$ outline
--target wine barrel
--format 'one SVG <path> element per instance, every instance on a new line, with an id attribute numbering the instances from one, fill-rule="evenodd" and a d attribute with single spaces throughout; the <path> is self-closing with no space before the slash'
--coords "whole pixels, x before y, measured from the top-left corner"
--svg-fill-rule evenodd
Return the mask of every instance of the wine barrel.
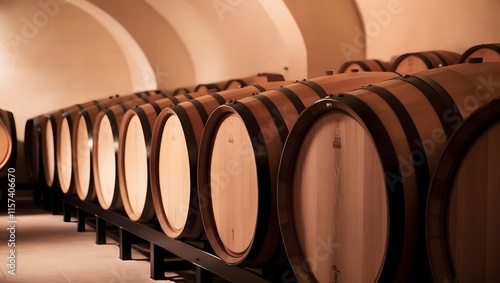
<path id="1" fill-rule="evenodd" d="M 117 167 L 118 157 L 119 130 L 125 114 L 129 109 L 145 103 L 139 104 L 122 104 L 114 106 L 102 111 L 96 117 L 94 124 L 93 143 L 95 148 L 92 152 L 92 169 L 94 181 L 94 187 L 97 198 L 102 208 L 106 210 L 119 210 L 123 209 L 123 203 L 120 194 L 119 180 Z M 194 98 L 189 94 L 178 94 L 177 96 L 183 101 Z M 179 102 L 177 98 L 173 98 L 174 102 Z M 194 96 L 202 95 L 199 93 Z"/>
<path id="2" fill-rule="evenodd" d="M 391 63 L 373 59 L 369 59 L 365 60 L 362 60 L 348 61 L 342 64 L 339 70 L 339 73 L 351 72 L 352 70 L 367 71 L 391 71 L 391 67 L 392 67 Z"/>
<path id="3" fill-rule="evenodd" d="M 12 151 L 12 141 L 10 135 L 9 129 L 8 122 L 3 119 L 3 115 L 0 115 L 0 170 L 7 164 L 10 158 Z M 2 112 L 5 111 L 0 109 L 1 113 Z"/>
<path id="4" fill-rule="evenodd" d="M 6 176 L 9 167 L 15 168 L 17 157 L 16 159 L 17 151 L 17 137 L 16 130 L 15 121 L 14 117 L 12 113 L 8 111 L 0 109 L 0 177 Z"/>
<path id="5" fill-rule="evenodd" d="M 191 92 L 188 88 L 182 87 L 180 88 L 178 88 L 173 91 L 173 94 L 174 96 L 182 94 L 187 94 Z"/>
<path id="6" fill-rule="evenodd" d="M 205 122 L 216 107 L 231 100 L 239 99 L 273 88 L 280 87 L 285 82 L 268 82 L 214 93 L 169 107 L 161 111 L 154 125 L 151 146 L 151 186 L 153 201 L 158 221 L 166 235 L 171 238 L 178 239 L 192 240 L 200 238 L 203 234 L 203 228 L 199 211 L 196 173 L 198 154 L 198 148 Z"/>
<path id="7" fill-rule="evenodd" d="M 404 74 L 409 73 L 414 73 L 434 68 L 456 64 L 460 56 L 460 55 L 454 52 L 438 50 L 436 51 L 431 51 L 411 53 L 407 53 L 400 56 L 395 60 L 392 66 L 392 70 L 396 72 Z"/>
<path id="8" fill-rule="evenodd" d="M 92 152 L 94 147 L 93 126 L 97 116 L 102 109 L 94 107 L 81 110 L 77 115 L 73 122 L 72 143 L 72 150 L 75 154 L 72 155 L 73 170 L 69 173 L 74 173 L 74 184 L 75 192 L 81 200 L 88 201 L 94 201 L 96 198 L 94 187 L 92 164 Z M 158 90 L 147 94 L 140 93 L 120 99 L 121 105 L 126 105 L 133 106 L 146 103 L 168 97 L 165 93 Z"/>
<path id="9" fill-rule="evenodd" d="M 258 73 L 257 75 L 239 79 L 234 79 L 230 80 L 225 84 L 223 89 L 226 90 L 243 87 L 245 86 L 265 83 L 266 82 L 271 82 L 284 81 L 284 77 L 280 74 L 270 73 Z"/>
<path id="10" fill-rule="evenodd" d="M 280 240 L 276 204 L 276 178 L 281 150 L 289 130 L 302 110 L 308 105 L 334 92 L 349 90 L 372 82 L 392 78 L 397 74 L 386 72 L 364 72 L 339 74 L 301 81 L 283 87 L 219 106 L 210 116 L 205 125 L 200 144 L 198 167 L 198 195 L 200 202 L 200 210 L 206 234 L 216 254 L 225 262 L 245 266 L 257 266 L 266 264 L 275 256 L 275 251 Z"/>
<path id="11" fill-rule="evenodd" d="M 255 84 L 260 84 L 265 82 L 284 81 L 284 77 L 280 74 L 272 73 L 259 73 L 256 75 L 238 79 L 231 79 L 231 80 L 214 83 L 205 84 L 201 84 L 197 85 L 194 89 L 196 91 L 217 92 L 218 91 L 231 89 L 245 86 Z"/>
<path id="12" fill-rule="evenodd" d="M 459 58 L 458 63 L 464 63 L 470 58 L 482 58 L 482 62 L 500 62 L 500 43 L 493 44 L 483 44 L 474 46 L 465 51 Z"/>
<path id="13" fill-rule="evenodd" d="M 500 260 L 500 246 L 497 241 L 500 237 L 500 207 L 498 203 L 500 199 L 500 101 L 496 99 L 473 113 L 460 127 L 450 139 L 442 154 L 433 176 L 429 191 L 427 206 L 427 214 L 426 232 L 430 263 L 435 282 L 500 282 L 500 272 L 497 267 Z"/>
<path id="14" fill-rule="evenodd" d="M 120 195 L 125 211 L 131 220 L 141 222 L 147 222 L 152 220 L 154 216 L 154 209 L 151 196 L 149 172 L 150 156 L 150 147 L 153 127 L 158 114 L 165 108 L 189 99 L 185 96 L 175 96 L 173 97 L 161 99 L 129 110 L 125 113 L 120 125 L 118 142 L 118 160 L 117 167 L 119 183 Z M 189 98 L 194 98 L 206 95 L 206 91 L 189 93 Z"/>
<path id="15" fill-rule="evenodd" d="M 65 111 L 61 114 L 62 118 L 56 129 L 56 140 L 55 149 L 57 166 L 56 166 L 59 185 L 63 193 L 70 194 L 75 194 L 75 183 L 73 171 L 73 167 L 77 165 L 73 161 L 74 155 L 78 153 L 76 148 L 73 147 L 73 130 L 75 126 L 75 120 L 79 117 L 81 112 L 88 117 L 89 117 L 88 113 L 93 113 L 94 115 L 106 107 L 111 106 L 121 101 L 122 97 L 110 97 L 109 99 L 91 102 L 83 107 L 74 107 L 73 109 Z M 83 123 L 81 123 L 82 127 L 83 129 Z"/>
<path id="16" fill-rule="evenodd" d="M 25 125 L 24 142 L 24 149 L 26 168 L 29 180 L 34 183 L 38 183 L 43 177 L 43 168 L 41 148 L 41 135 L 44 116 L 40 115 L 27 120 Z"/>
<path id="17" fill-rule="evenodd" d="M 58 176 L 58 172 L 56 160 L 56 152 L 58 136 L 57 132 L 61 125 L 63 118 L 64 113 L 75 113 L 84 108 L 107 101 L 110 101 L 118 98 L 118 96 L 109 96 L 111 97 L 91 101 L 80 104 L 76 104 L 56 111 L 45 114 L 44 113 L 41 127 L 42 131 L 41 136 L 41 147 L 44 178 L 46 183 L 49 188 L 57 186 L 59 183 Z"/>
<path id="18" fill-rule="evenodd" d="M 281 158 L 278 180 L 278 197 L 279 219 L 284 245 L 293 269 L 300 282 L 421 282 L 432 282 L 425 244 L 425 207 L 430 176 L 448 139 L 460 124 L 471 112 L 500 94 L 500 89 L 487 84 L 500 77 L 500 63 L 482 63 L 478 64 L 460 64 L 426 71 L 371 85 L 319 101 L 305 110 L 296 122 L 287 139 Z"/>

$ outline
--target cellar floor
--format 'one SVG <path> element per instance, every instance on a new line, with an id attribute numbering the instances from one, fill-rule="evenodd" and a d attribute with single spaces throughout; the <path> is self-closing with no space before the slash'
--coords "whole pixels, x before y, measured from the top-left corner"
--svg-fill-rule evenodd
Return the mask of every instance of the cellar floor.
<path id="1" fill-rule="evenodd" d="M 9 222 L 6 211 L 2 210 L 0 220 L 0 283 L 13 282 L 33 283 L 37 282 L 66 283 L 88 282 L 111 283 L 170 282 L 187 282 L 191 280 L 180 279 L 175 281 L 150 279 L 150 268 L 149 261 L 141 254 L 133 251 L 133 260 L 123 261 L 119 259 L 119 251 L 117 243 L 111 239 L 107 239 L 107 245 L 95 245 L 95 231 L 87 226 L 86 232 L 76 232 L 76 221 L 68 223 L 63 222 L 62 215 L 54 215 L 33 204 L 31 190 L 17 190 L 15 199 L 16 203 L 15 218 L 16 222 Z M 14 249 L 15 261 L 15 275 L 9 274 L 11 269 L 8 265 L 11 249 Z M 9 239 L 11 238 L 10 225 L 15 225 L 15 247 L 9 247 Z M 165 274 L 170 278 L 175 278 L 176 274 Z"/>

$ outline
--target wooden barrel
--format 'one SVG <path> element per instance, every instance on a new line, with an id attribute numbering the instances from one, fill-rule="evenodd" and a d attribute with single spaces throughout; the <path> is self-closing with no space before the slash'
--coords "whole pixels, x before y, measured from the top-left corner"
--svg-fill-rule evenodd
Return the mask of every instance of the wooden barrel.
<path id="1" fill-rule="evenodd" d="M 43 114 L 41 140 L 41 146 L 44 178 L 48 187 L 54 187 L 59 185 L 58 174 L 56 159 L 56 152 L 58 136 L 58 127 L 60 129 L 64 113 L 76 113 L 80 110 L 85 108 L 105 101 L 117 99 L 119 96 L 110 96 L 110 97 L 98 100 L 91 101 L 80 104 L 76 104 L 47 114 Z"/>
<path id="2" fill-rule="evenodd" d="M 204 125 L 210 114 L 220 105 L 232 100 L 239 99 L 273 88 L 280 87 L 285 82 L 270 82 L 223 91 L 211 94 L 175 105 L 162 110 L 155 122 L 151 144 L 151 186 L 153 201 L 157 217 L 164 232 L 171 238 L 191 240 L 196 239 L 202 236 L 203 228 L 199 211 L 196 175 L 198 155 L 198 149 Z"/>
<path id="3" fill-rule="evenodd" d="M 37 116 L 27 120 L 25 125 L 24 142 L 24 149 L 26 168 L 29 180 L 34 183 L 37 183 L 42 180 L 43 176 L 43 169 L 41 147 L 41 135 L 44 116 Z"/>
<path id="4" fill-rule="evenodd" d="M 340 73 L 351 72 L 352 70 L 365 71 L 391 71 L 391 67 L 392 67 L 391 63 L 373 59 L 366 59 L 368 60 L 363 60 L 349 61 L 345 62 L 340 68 L 338 72 Z"/>
<path id="5" fill-rule="evenodd" d="M 430 70 L 378 83 L 319 101 L 304 111 L 291 130 L 282 154 L 278 180 L 278 197 L 279 219 L 284 245 L 294 272 L 301 282 L 432 282 L 425 244 L 425 207 L 430 177 L 447 140 L 470 113 L 500 94 L 500 89 L 486 85 L 500 77 L 500 63 L 462 64 Z"/>
<path id="6" fill-rule="evenodd" d="M 442 154 L 432 179 L 427 206 L 427 214 L 426 232 L 430 263 L 435 282 L 500 282 L 500 272 L 497 266 L 500 261 L 500 207 L 498 203 L 500 199 L 500 101 L 497 99 L 474 112 L 461 126 L 450 139 Z"/>
<path id="7" fill-rule="evenodd" d="M 258 73 L 257 75 L 253 76 L 251 76 L 239 79 L 233 79 L 226 82 L 223 89 L 226 90 L 243 87 L 245 86 L 258 84 L 262 84 L 268 82 L 273 82 L 284 81 L 284 79 L 283 75 L 274 73 Z"/>
<path id="8" fill-rule="evenodd" d="M 6 176 L 9 167 L 15 168 L 17 157 L 17 137 L 15 121 L 14 117 L 12 113 L 8 111 L 0 109 L 0 177 Z"/>
<path id="9" fill-rule="evenodd" d="M 184 87 L 180 87 L 182 88 L 178 88 L 173 91 L 173 95 L 187 94 L 191 92 L 188 88 Z"/>
<path id="10" fill-rule="evenodd" d="M 436 51 L 431 51 L 411 53 L 407 53 L 400 56 L 395 60 L 392 66 L 392 70 L 399 73 L 405 74 L 409 74 L 418 72 L 434 68 L 456 64 L 460 56 L 459 54 L 453 52 L 438 50 Z"/>
<path id="11" fill-rule="evenodd" d="M 0 115 L 0 170 L 7 164 L 11 156 L 12 150 L 12 141 L 10 135 L 9 127 L 8 122 L 3 119 L 3 115 Z M 0 113 L 2 113 L 5 111 L 0 109 Z"/>
<path id="12" fill-rule="evenodd" d="M 92 152 L 92 168 L 95 190 L 96 195 L 101 207 L 105 209 L 118 210 L 123 208 L 119 192 L 118 177 L 116 168 L 118 148 L 118 135 L 120 124 L 125 113 L 131 108 L 144 104 L 142 103 L 131 104 L 125 103 L 120 103 L 103 110 L 96 116 L 94 124 L 93 141 L 94 150 Z"/>
<path id="13" fill-rule="evenodd" d="M 73 157 L 77 153 L 76 148 L 73 147 L 72 137 L 76 119 L 80 116 L 80 113 L 93 113 L 94 115 L 106 107 L 108 107 L 117 103 L 123 99 L 119 97 L 110 97 L 107 99 L 89 102 L 85 106 L 80 105 L 69 110 L 65 111 L 61 114 L 61 120 L 56 129 L 56 144 L 55 142 L 56 167 L 59 185 L 63 193 L 71 194 L 75 194 L 75 181 L 73 172 L 74 172 L 73 168 L 76 164 Z"/>
<path id="14" fill-rule="evenodd" d="M 72 143 L 72 150 L 74 153 L 72 156 L 74 166 L 72 172 L 74 175 L 74 185 L 76 193 L 81 200 L 90 201 L 94 201 L 96 198 L 94 187 L 94 182 L 92 166 L 92 152 L 94 148 L 94 124 L 97 116 L 103 109 L 94 107 L 81 110 L 77 115 L 73 122 Z M 133 106 L 157 100 L 163 98 L 167 98 L 166 94 L 158 90 L 150 93 L 139 93 L 120 99 L 121 105 L 126 105 Z"/>
<path id="15" fill-rule="evenodd" d="M 119 182 L 120 195 L 125 211 L 131 220 L 141 222 L 147 222 L 152 220 L 154 216 L 154 207 L 152 202 L 149 173 L 150 155 L 150 147 L 153 127 L 158 115 L 163 109 L 183 101 L 187 101 L 188 97 L 184 96 L 176 96 L 162 99 L 130 109 L 125 114 L 122 120 L 119 131 L 118 148 L 118 160 L 117 167 Z M 206 91 L 189 93 L 189 98 L 194 98 L 206 95 Z"/>
<path id="16" fill-rule="evenodd" d="M 196 91 L 217 92 L 218 91 L 231 89 L 245 86 L 255 84 L 260 84 L 265 82 L 284 81 L 283 75 L 274 73 L 259 73 L 255 75 L 242 78 L 236 79 L 230 79 L 230 80 L 213 83 L 205 84 L 201 84 L 197 85 L 194 89 Z"/>
<path id="17" fill-rule="evenodd" d="M 146 103 L 134 104 L 127 103 L 114 106 L 104 110 L 96 116 L 94 124 L 93 143 L 95 148 L 92 152 L 92 168 L 94 183 L 94 187 L 97 198 L 102 208 L 108 210 L 119 210 L 123 209 L 123 203 L 120 194 L 119 180 L 117 167 L 118 161 L 119 130 L 123 120 L 123 117 L 128 110 L 137 106 Z M 182 101 L 193 98 L 188 94 L 177 94 Z M 174 102 L 180 101 L 173 97 Z M 202 94 L 195 94 L 196 97 Z"/>
<path id="18" fill-rule="evenodd" d="M 500 43 L 493 44 L 483 44 L 474 46 L 465 51 L 459 58 L 458 63 L 464 63 L 470 58 L 482 58 L 482 62 L 500 62 Z"/>
<path id="19" fill-rule="evenodd" d="M 271 90 L 220 106 L 212 113 L 206 123 L 200 143 L 198 170 L 198 195 L 200 202 L 200 210 L 206 234 L 216 254 L 227 263 L 248 266 L 256 266 L 267 264 L 275 255 L 276 248 L 280 241 L 276 204 L 276 179 L 281 151 L 289 130 L 302 110 L 308 105 L 334 92 L 349 90 L 369 83 L 395 77 L 396 73 L 366 72 L 339 74 L 297 82 L 275 90 Z"/>

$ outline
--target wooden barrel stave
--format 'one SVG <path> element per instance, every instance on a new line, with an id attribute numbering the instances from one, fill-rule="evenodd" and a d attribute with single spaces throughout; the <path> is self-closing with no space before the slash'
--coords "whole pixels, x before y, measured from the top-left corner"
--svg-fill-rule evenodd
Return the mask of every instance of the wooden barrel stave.
<path id="1" fill-rule="evenodd" d="M 29 119 L 26 121 L 24 139 L 24 151 L 28 177 L 32 183 L 36 183 L 40 182 L 43 178 L 44 175 L 43 170 L 42 156 L 41 149 L 41 135 L 44 117 L 42 116 L 38 116 Z"/>
<path id="2" fill-rule="evenodd" d="M 378 281 L 404 281 L 425 276 L 428 265 L 423 234 L 425 217 L 422 213 L 426 201 L 429 176 L 435 166 L 447 139 L 459 124 L 462 118 L 470 114 L 464 107 L 457 107 L 473 97 L 478 88 L 478 82 L 490 75 L 494 78 L 500 76 L 499 65 L 481 65 L 475 66 L 469 64 L 425 71 L 412 77 L 408 76 L 376 84 L 313 104 L 308 110 L 304 111 L 292 130 L 283 151 L 278 184 L 278 199 L 280 214 L 280 224 L 284 241 L 292 266 L 302 282 L 312 282 L 333 280 L 336 275 L 338 279 L 353 282 Z M 293 171 L 298 152 L 302 146 L 301 141 L 315 121 L 328 113 L 344 114 L 358 122 L 368 132 L 376 146 L 383 168 L 378 174 L 387 177 L 386 189 L 389 203 L 388 218 L 388 247 L 380 273 L 372 272 L 373 278 L 355 278 L 364 272 L 358 268 L 358 264 L 332 261 L 333 254 L 341 253 L 342 245 L 334 241 L 331 243 L 332 251 L 326 259 L 304 265 L 304 259 L 314 259 L 315 248 L 323 249 L 317 242 L 302 242 L 296 231 L 312 233 L 311 229 L 297 228 L 294 219 L 294 192 L 300 190 L 300 186 L 294 187 L 294 176 L 305 175 L 311 180 L 320 179 L 327 184 L 333 175 L 319 175 L 313 170 L 308 174 Z M 495 97 L 492 92 L 489 98 L 484 88 L 479 96 L 485 98 L 474 107 L 485 103 Z M 339 230 L 352 229 L 358 224 L 353 222 Z M 336 222 L 330 218 L 322 220 L 324 225 Z M 439 86 L 449 93 L 451 100 L 446 98 Z M 356 140 L 345 140 L 341 146 L 352 144 Z M 308 187 L 307 194 L 314 194 L 315 187 Z M 317 221 L 312 218 L 308 218 L 310 227 Z M 427 85 L 432 80 L 437 91 Z M 317 215 L 332 215 L 325 211 L 320 211 Z M 336 274 L 332 267 L 332 263 L 341 272 Z M 328 239 L 329 233 L 321 235 L 320 239 Z M 359 156 L 360 149 L 351 153 Z M 323 262 L 331 262 L 327 267 L 323 266 Z M 317 165 L 320 166 L 328 161 L 323 160 Z M 353 167 L 365 166 L 361 162 Z M 375 119 L 380 121 L 378 126 L 374 124 Z M 349 249 L 349 253 L 356 253 L 354 249 Z M 405 235 L 416 235 L 416 237 L 405 237 Z M 348 167 L 342 170 L 351 171 Z M 308 211 L 302 207 L 300 211 Z M 378 244 L 386 244 L 383 240 Z M 391 144 L 390 149 L 384 148 Z M 324 268 L 318 271 L 318 266 Z M 397 247 L 391 246 L 395 242 Z"/>
<path id="3" fill-rule="evenodd" d="M 403 73 L 414 73 L 442 66 L 446 66 L 456 64 L 460 56 L 459 54 L 453 52 L 447 51 L 438 50 L 434 51 L 430 51 L 411 53 L 407 53 L 400 56 L 393 62 L 392 66 L 392 70 L 396 72 Z"/>
<path id="4" fill-rule="evenodd" d="M 118 98 L 118 96 L 110 96 L 110 97 L 74 105 L 49 113 L 43 115 L 44 117 L 42 123 L 42 131 L 41 135 L 42 137 L 42 155 L 44 175 L 45 181 L 48 187 L 54 187 L 59 185 L 59 179 L 57 165 L 57 142 L 59 138 L 58 132 L 57 132 L 60 127 L 63 120 L 63 114 L 71 116 L 70 114 L 75 115 L 78 111 L 87 107 L 93 107 L 97 103 L 99 103 L 113 100 Z"/>
<path id="5" fill-rule="evenodd" d="M 118 103 L 121 99 L 120 97 L 109 97 L 109 98 L 96 101 L 88 102 L 84 105 L 77 105 L 70 110 L 63 112 L 61 122 L 57 125 L 55 149 L 57 167 L 57 174 L 59 182 L 59 186 L 64 194 L 76 194 L 74 172 L 73 168 L 77 166 L 74 162 L 74 157 L 77 153 L 77 148 L 73 148 L 73 134 L 75 127 L 79 125 L 79 121 L 75 123 L 81 112 L 97 113 L 104 108 Z"/>
<path id="6" fill-rule="evenodd" d="M 9 129 L 8 123 L 9 122 L 4 120 L 3 115 L 4 110 L 0 110 L 0 164 L 0 170 L 8 163 L 12 153 L 12 142 Z"/>
<path id="7" fill-rule="evenodd" d="M 206 95 L 206 91 L 201 91 L 158 100 L 129 110 L 125 114 L 120 125 L 119 136 L 119 146 L 117 167 L 119 179 L 119 188 L 123 206 L 130 219 L 140 222 L 147 222 L 152 220 L 155 215 L 151 196 L 149 172 L 150 156 L 150 147 L 152 135 L 152 130 L 157 117 L 162 109 L 187 100 L 201 96 Z"/>
<path id="8" fill-rule="evenodd" d="M 204 96 L 164 109 L 157 118 L 154 126 L 151 147 L 151 169 L 152 195 L 157 217 L 165 233 L 171 238 L 186 239 L 196 239 L 202 236 L 203 229 L 199 213 L 196 180 L 196 170 L 198 155 L 198 149 L 203 129 L 209 114 L 224 102 L 242 98 L 267 89 L 281 86 L 284 82 L 274 82 L 224 91 Z M 175 154 L 177 158 L 173 159 L 171 154 Z M 179 150 L 169 149 L 170 146 Z M 185 154 L 181 155 L 181 149 Z M 181 161 L 185 162 L 181 166 Z"/>
<path id="9" fill-rule="evenodd" d="M 478 45 L 471 47 L 464 52 L 459 59 L 457 63 L 466 63 L 467 59 L 472 58 L 481 58 L 483 62 L 500 62 L 500 43 L 495 43 L 491 44 L 484 44 Z"/>
<path id="10" fill-rule="evenodd" d="M 94 186 L 92 163 L 92 153 L 94 146 L 93 127 L 97 116 L 102 110 L 113 106 L 119 103 L 124 106 L 128 105 L 133 106 L 168 97 L 167 95 L 159 91 L 151 91 L 151 93 L 138 93 L 124 97 L 112 104 L 104 107 L 94 108 L 89 108 L 79 111 L 73 123 L 72 143 L 72 147 L 74 154 L 72 155 L 74 167 L 73 173 L 75 182 L 74 183 L 75 191 L 81 200 L 93 201 L 97 198 Z"/>
<path id="11" fill-rule="evenodd" d="M 342 73 L 351 72 L 352 70 L 365 71 L 390 71 L 392 67 L 390 63 L 374 59 L 368 59 L 366 60 L 348 61 L 342 64 L 340 68 L 339 69 L 338 73 Z"/>
<path id="12" fill-rule="evenodd" d="M 0 109 L 0 125 L 1 137 L 0 145 L 2 148 L 2 158 L 0 168 L 0 177 L 3 177 L 7 176 L 9 168 L 15 168 L 17 159 L 17 134 L 15 120 L 13 113 L 9 111 Z"/>
<path id="13" fill-rule="evenodd" d="M 470 115 L 450 139 L 445 148 L 433 176 L 429 191 L 426 214 L 427 218 L 426 229 L 427 244 L 433 275 L 436 282 L 446 281 L 475 282 L 497 282 L 500 278 L 500 274 L 495 266 L 500 258 L 500 249 L 497 240 L 500 234 L 498 227 L 500 220 L 497 202 L 500 196 L 498 192 L 500 181 L 498 175 L 500 151 L 498 145 L 500 141 L 500 103 L 498 99 L 482 107 Z"/>
<path id="14" fill-rule="evenodd" d="M 123 207 L 119 193 L 114 193 L 119 191 L 118 178 L 116 167 L 118 148 L 118 139 L 119 127 L 126 111 L 136 105 L 119 104 L 102 111 L 96 116 L 96 120 L 94 126 L 95 131 L 93 135 L 94 137 L 95 148 L 92 153 L 92 166 L 96 196 L 100 204 L 103 209 L 119 210 Z"/>

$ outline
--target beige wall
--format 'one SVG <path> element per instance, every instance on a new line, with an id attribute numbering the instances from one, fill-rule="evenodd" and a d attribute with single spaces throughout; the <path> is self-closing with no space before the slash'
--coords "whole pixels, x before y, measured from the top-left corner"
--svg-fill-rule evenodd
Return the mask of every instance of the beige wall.
<path id="1" fill-rule="evenodd" d="M 295 61 L 289 60 L 290 56 L 286 51 L 288 46 L 281 36 L 280 32 L 272 17 L 258 0 L 216 0 L 212 1 L 176 0 L 145 0 L 165 18 L 169 21 L 185 45 L 194 63 L 196 78 L 197 83 L 205 83 L 253 75 L 262 72 L 278 72 L 288 76 L 283 67 L 288 67 L 295 72 L 292 76 L 306 73 L 299 67 L 289 65 Z M 274 11 L 276 13 L 288 13 L 287 9 Z"/>
<path id="2" fill-rule="evenodd" d="M 40 5 L 38 1 L 26 1 L 4 0 L 0 9 L 0 107 L 14 113 L 17 126 L 18 139 L 23 141 L 25 123 L 28 118 L 73 104 L 117 93 L 131 92 L 134 86 L 133 76 L 141 78 L 136 71 L 133 75 L 130 69 L 130 59 L 126 59 L 123 51 L 112 36 L 100 23 L 76 6 L 49 0 L 40 2 L 53 4 L 48 6 Z M 18 179 L 22 180 L 24 159 L 22 149 L 19 147 L 18 168 Z"/>
<path id="3" fill-rule="evenodd" d="M 138 44 L 144 53 L 153 69 L 154 74 L 151 76 L 151 80 L 155 80 L 159 89 L 174 89 L 178 87 L 192 85 L 196 84 L 196 79 L 194 69 L 194 64 L 187 48 L 181 38 L 166 19 L 160 15 L 157 11 L 147 3 L 143 1 L 131 0 L 121 0 L 119 6 L 115 1 L 105 0 L 89 0 L 119 22 L 130 34 Z"/>
<path id="4" fill-rule="evenodd" d="M 362 30 L 362 23 L 355 3 L 351 0 L 316 0 L 312 1 L 294 0 L 284 0 L 295 19 L 302 33 L 307 50 L 308 73 L 308 77 L 324 76 L 326 70 L 338 70 L 342 63 L 348 60 L 360 59 L 364 58 L 364 47 L 359 48 L 359 52 L 354 53 L 350 52 L 349 46 L 353 46 L 355 41 L 356 30 Z"/>
<path id="5" fill-rule="evenodd" d="M 498 15 L 500 8 L 500 1 L 494 0 L 442 0 L 438 1 L 428 0 L 356 0 L 364 20 L 367 41 L 366 54 L 368 58 L 377 58 L 388 60 L 393 56 L 400 55 L 404 53 L 431 50 L 447 50 L 462 53 L 471 46 L 483 43 L 491 43 L 500 42 L 500 30 L 497 28 L 500 22 Z"/>

